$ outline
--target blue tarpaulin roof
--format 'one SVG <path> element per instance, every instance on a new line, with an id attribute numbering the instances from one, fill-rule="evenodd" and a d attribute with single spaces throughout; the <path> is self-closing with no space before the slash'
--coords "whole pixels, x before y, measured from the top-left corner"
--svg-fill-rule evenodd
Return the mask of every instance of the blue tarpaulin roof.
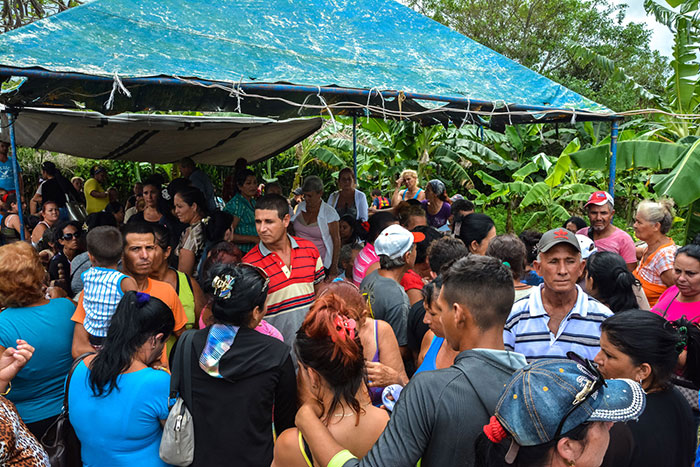
<path id="1" fill-rule="evenodd" d="M 556 113 L 549 110 L 577 109 L 579 119 L 610 119 L 611 111 L 393 0 L 95 0 L 0 36 L 0 80 L 13 75 L 29 77 L 17 90 L 2 95 L 0 102 L 15 106 L 37 106 L 86 107 L 100 111 L 166 110 L 239 111 L 256 115 L 279 117 L 295 114 L 318 114 L 322 109 L 365 116 L 367 106 L 373 115 L 404 113 L 415 118 L 455 119 L 455 114 L 434 112 L 434 106 L 445 105 L 452 109 L 470 110 L 487 116 L 513 112 L 511 119 L 571 120 L 571 113 Z M 118 75 L 130 98 L 119 86 L 114 76 Z"/>

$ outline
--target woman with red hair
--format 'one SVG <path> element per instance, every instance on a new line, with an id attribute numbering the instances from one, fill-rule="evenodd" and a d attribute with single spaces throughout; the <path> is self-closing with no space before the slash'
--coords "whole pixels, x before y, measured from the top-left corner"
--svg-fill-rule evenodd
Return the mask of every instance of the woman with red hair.
<path id="1" fill-rule="evenodd" d="M 337 441 L 356 456 L 361 457 L 367 453 L 383 431 L 389 418 L 386 411 L 373 406 L 366 388 L 365 360 L 356 321 L 349 317 L 345 302 L 332 292 L 319 297 L 312 306 L 297 334 L 295 349 L 299 364 L 299 390 L 302 400 L 315 400 L 321 419 Z M 280 435 L 275 446 L 273 466 L 298 467 L 314 466 L 314 462 L 309 448 L 297 428 L 290 428 Z"/>

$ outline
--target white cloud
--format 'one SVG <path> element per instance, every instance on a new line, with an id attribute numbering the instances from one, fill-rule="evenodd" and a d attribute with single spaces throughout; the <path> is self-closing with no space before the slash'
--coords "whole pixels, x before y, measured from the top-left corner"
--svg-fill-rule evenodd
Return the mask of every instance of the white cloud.
<path id="1" fill-rule="evenodd" d="M 645 0 L 611 0 L 611 3 L 618 5 L 623 4 L 627 4 L 625 22 L 645 23 L 652 32 L 650 43 L 650 49 L 657 50 L 663 55 L 670 57 L 673 44 L 673 36 L 667 27 L 657 22 L 653 15 L 647 15 L 643 5 Z M 670 7 L 664 1 L 663 3 L 664 7 Z"/>

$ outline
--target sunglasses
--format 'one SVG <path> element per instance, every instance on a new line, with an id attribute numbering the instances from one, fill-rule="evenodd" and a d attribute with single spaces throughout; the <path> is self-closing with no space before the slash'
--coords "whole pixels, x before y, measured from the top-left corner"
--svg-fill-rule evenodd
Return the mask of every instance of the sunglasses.
<path id="1" fill-rule="evenodd" d="M 558 439 L 560 435 L 566 420 L 574 411 L 584 403 L 603 386 L 607 387 L 605 379 L 597 367 L 592 361 L 582 357 L 570 350 L 567 354 L 567 358 L 582 366 L 592 379 L 588 380 L 576 396 L 570 408 L 562 418 L 552 439 Z"/>
<path id="2" fill-rule="evenodd" d="M 79 239 L 82 235 L 83 234 L 79 231 L 78 231 L 74 233 L 67 233 L 62 236 L 62 239 L 68 241 L 75 239 Z"/>

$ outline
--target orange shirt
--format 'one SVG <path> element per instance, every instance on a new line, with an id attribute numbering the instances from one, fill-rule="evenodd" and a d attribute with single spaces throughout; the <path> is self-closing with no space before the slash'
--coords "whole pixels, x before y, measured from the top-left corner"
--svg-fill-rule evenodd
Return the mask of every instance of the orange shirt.
<path id="1" fill-rule="evenodd" d="M 187 317 L 181 302 L 177 294 L 171 285 L 165 282 L 155 280 L 148 278 L 148 287 L 142 292 L 153 296 L 161 300 L 170 308 L 173 313 L 175 323 L 174 330 L 178 331 L 184 328 L 187 322 Z M 85 318 L 85 310 L 83 306 L 83 292 L 81 292 L 78 301 L 77 308 L 72 316 L 71 320 L 82 325 Z M 161 360 L 164 365 L 168 366 L 168 359 L 166 350 L 164 347 Z"/>

